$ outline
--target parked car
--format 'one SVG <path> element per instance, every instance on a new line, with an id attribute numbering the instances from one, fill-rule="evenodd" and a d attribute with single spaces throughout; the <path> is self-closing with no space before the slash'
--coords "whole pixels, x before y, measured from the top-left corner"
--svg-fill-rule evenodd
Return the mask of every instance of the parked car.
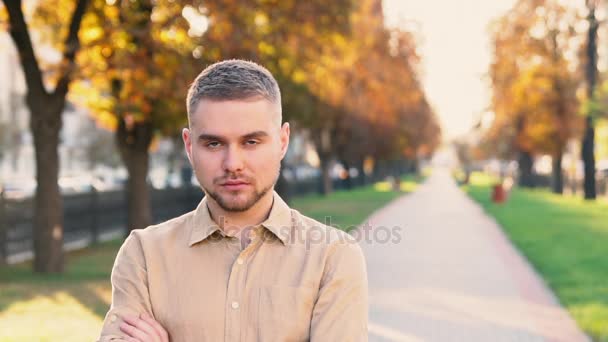
<path id="1" fill-rule="evenodd" d="M 78 193 L 89 192 L 93 190 L 93 177 L 88 174 L 75 174 L 73 175 L 63 176 L 59 178 L 58 182 L 61 194 L 73 194 Z"/>
<path id="2" fill-rule="evenodd" d="M 36 180 L 33 178 L 23 177 L 18 178 L 11 178 L 4 180 L 0 183 L 0 190 L 2 190 L 5 198 L 19 200 L 27 198 L 33 197 L 37 186 Z"/>

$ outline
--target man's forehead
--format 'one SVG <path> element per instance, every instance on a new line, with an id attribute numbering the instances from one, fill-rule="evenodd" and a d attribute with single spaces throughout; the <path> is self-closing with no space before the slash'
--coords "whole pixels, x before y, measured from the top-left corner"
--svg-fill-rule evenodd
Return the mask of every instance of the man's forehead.
<path id="1" fill-rule="evenodd" d="M 273 120 L 269 117 L 252 117 L 244 113 L 244 117 L 234 118 L 212 117 L 203 117 L 195 119 L 192 128 L 196 130 L 198 134 L 206 134 L 228 136 L 243 136 L 251 134 L 255 132 L 265 132 L 266 134 L 270 134 L 276 130 L 276 126 Z"/>
<path id="2" fill-rule="evenodd" d="M 281 125 L 282 117 L 280 105 L 275 104 L 262 97 L 228 100 L 202 99 L 199 103 L 193 116 L 189 119 L 193 122 L 199 123 L 199 126 L 222 126 L 223 124 L 234 125 L 241 123 L 247 123 L 248 126 L 265 127 L 268 123 Z"/>
<path id="3" fill-rule="evenodd" d="M 268 113 L 279 112 L 281 111 L 281 105 L 270 101 L 264 97 L 256 96 L 257 97 L 252 97 L 240 99 L 213 99 L 205 98 L 201 99 L 196 108 L 196 112 L 206 112 L 210 109 L 225 108 L 231 108 L 248 109 L 254 108 L 263 109 L 263 111 Z"/>

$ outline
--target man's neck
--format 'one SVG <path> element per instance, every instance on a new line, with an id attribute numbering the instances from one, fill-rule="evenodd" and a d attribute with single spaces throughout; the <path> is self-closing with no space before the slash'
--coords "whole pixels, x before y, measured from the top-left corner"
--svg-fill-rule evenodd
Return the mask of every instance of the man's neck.
<path id="1" fill-rule="evenodd" d="M 246 211 L 242 212 L 234 212 L 226 211 L 219 206 L 215 201 L 210 198 L 207 203 L 211 218 L 217 223 L 220 228 L 230 235 L 238 235 L 245 228 L 259 225 L 261 223 L 268 217 L 273 204 L 273 192 L 269 190 L 256 204 Z"/>

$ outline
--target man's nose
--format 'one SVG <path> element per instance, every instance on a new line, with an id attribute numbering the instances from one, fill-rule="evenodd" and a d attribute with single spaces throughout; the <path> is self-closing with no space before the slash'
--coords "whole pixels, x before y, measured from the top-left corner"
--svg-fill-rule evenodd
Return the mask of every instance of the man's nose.
<path id="1" fill-rule="evenodd" d="M 242 171 L 243 167 L 243 158 L 242 151 L 238 147 L 233 145 L 227 149 L 224 159 L 223 163 L 223 167 L 226 172 L 232 172 L 230 173 L 238 172 Z"/>

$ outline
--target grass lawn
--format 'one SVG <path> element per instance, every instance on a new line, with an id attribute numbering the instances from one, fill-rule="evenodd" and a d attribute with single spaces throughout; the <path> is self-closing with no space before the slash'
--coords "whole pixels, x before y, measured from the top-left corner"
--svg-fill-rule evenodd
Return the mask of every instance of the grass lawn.
<path id="1" fill-rule="evenodd" d="M 530 261 L 559 298 L 561 302 L 570 312 L 581 328 L 596 341 L 608 341 L 608 204 L 604 201 L 586 202 L 580 198 L 552 194 L 547 190 L 529 190 L 514 188 L 505 204 L 494 204 L 490 200 L 491 179 L 481 174 L 473 174 L 470 185 L 463 187 L 471 197 L 481 204 L 487 212 L 496 218 L 512 241 Z"/>
<path id="2" fill-rule="evenodd" d="M 0 269 L 0 342 L 14 341 L 95 341 L 101 328 L 102 320 L 111 302 L 111 291 L 109 278 L 112 265 L 121 241 L 112 241 L 67 255 L 66 272 L 62 275 L 39 275 L 31 273 L 31 263 L 26 263 Z"/>
<path id="3" fill-rule="evenodd" d="M 66 272 L 61 275 L 32 275 L 30 262 L 0 269 L 0 342 L 47 341 L 95 341 L 100 330 L 103 319 L 111 300 L 110 273 L 116 253 L 123 241 L 112 241 L 67 255 Z M 349 191 L 338 191 L 326 197 L 311 195 L 293 199 L 292 206 L 302 212 L 323 222 L 326 216 L 331 216 L 331 224 L 346 229 L 360 223 L 369 215 L 401 194 L 390 190 L 390 184 L 383 182 L 374 185 Z M 406 192 L 413 191 L 420 179 L 405 177 L 401 183 L 402 190 Z"/>
<path id="4" fill-rule="evenodd" d="M 317 194 L 304 196 L 293 199 L 291 206 L 302 213 L 315 219 L 322 223 L 326 223 L 344 230 L 349 231 L 358 225 L 374 211 L 401 195 L 401 193 L 391 191 L 391 184 L 388 182 L 379 182 L 371 186 L 357 188 L 350 191 L 337 191 L 326 197 Z M 419 178 L 412 176 L 406 176 L 401 180 L 400 187 L 402 192 L 410 192 L 414 191 L 417 185 L 423 178 Z"/>

